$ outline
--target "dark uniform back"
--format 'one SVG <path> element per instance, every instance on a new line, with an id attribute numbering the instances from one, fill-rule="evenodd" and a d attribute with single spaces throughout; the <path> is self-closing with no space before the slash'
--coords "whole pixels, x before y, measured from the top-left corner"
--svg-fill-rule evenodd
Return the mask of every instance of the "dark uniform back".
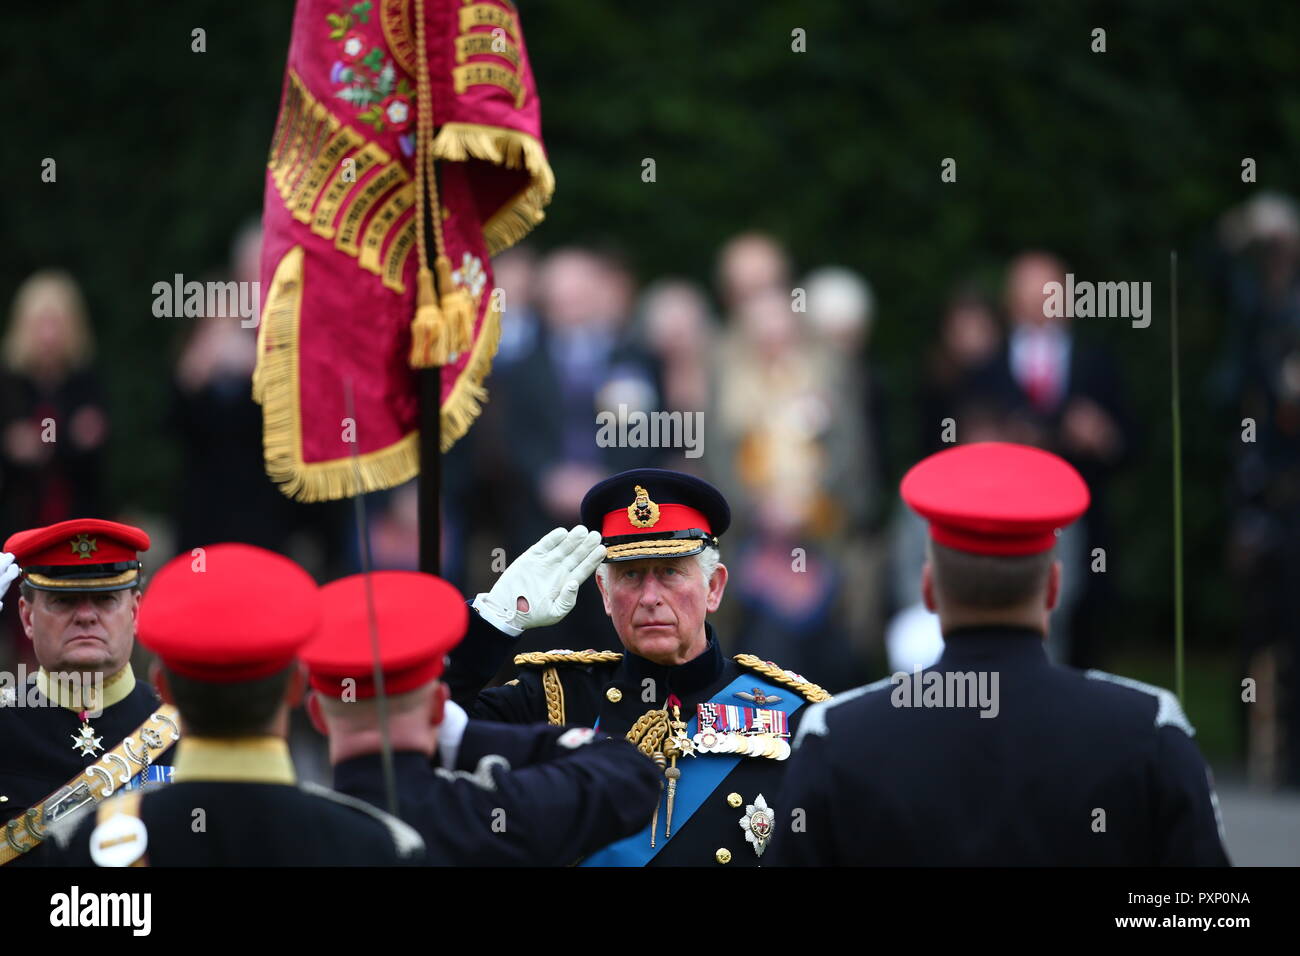
<path id="1" fill-rule="evenodd" d="M 139 607 L 137 638 L 160 659 L 160 691 L 173 699 L 187 733 L 177 746 L 172 782 L 158 789 L 120 795 L 99 807 L 93 820 L 57 828 L 51 863 L 110 866 L 176 866 L 387 865 L 424 862 L 424 843 L 415 830 L 361 801 L 309 786 L 299 787 L 283 731 L 294 692 L 294 666 L 299 651 L 315 635 L 322 615 L 318 586 L 308 573 L 288 558 L 242 543 L 219 543 L 205 547 L 200 568 L 188 552 L 171 560 L 157 572 Z"/>
<path id="2" fill-rule="evenodd" d="M 613 842 L 639 831 L 654 809 L 660 775 L 653 763 L 625 741 L 599 739 L 585 728 L 513 727 L 470 721 L 477 731 L 498 740 L 515 731 L 524 731 L 535 740 L 528 749 L 540 752 L 535 759 L 495 753 L 482 755 L 472 771 L 436 768 L 425 755 L 408 751 L 393 754 L 399 816 L 416 828 L 426 842 L 429 866 L 567 866 Z M 369 754 L 341 762 L 334 769 L 334 789 L 380 806 L 385 802 L 380 754 Z"/>
<path id="3" fill-rule="evenodd" d="M 926 706 L 912 694 L 913 675 L 880 681 L 813 707 L 804 719 L 782 796 L 783 805 L 806 810 L 806 832 L 779 831 L 772 842 L 777 863 L 803 865 L 1227 865 L 1213 786 L 1182 709 L 1171 692 L 1095 671 L 1083 673 L 1050 665 L 1041 634 L 1031 630 L 981 628 L 952 631 L 934 672 L 945 675 L 984 674 L 996 693 L 991 706 Z"/>
<path id="4" fill-rule="evenodd" d="M 146 853 L 149 866 L 377 866 L 414 865 L 424 863 L 424 841 L 407 825 L 361 801 L 316 786 L 253 782 L 195 781 L 165 785 L 142 795 L 138 813 L 148 837 Z M 46 863 L 55 866 L 94 866 L 90 844 L 98 819 L 82 821 L 70 837 L 56 833 Z M 101 817 L 114 811 L 114 800 L 101 807 Z"/>

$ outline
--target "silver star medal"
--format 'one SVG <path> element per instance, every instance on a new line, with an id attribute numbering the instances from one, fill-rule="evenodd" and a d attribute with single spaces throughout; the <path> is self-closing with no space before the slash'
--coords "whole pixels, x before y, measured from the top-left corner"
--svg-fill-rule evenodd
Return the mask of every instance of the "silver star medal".
<path id="1" fill-rule="evenodd" d="M 94 730 L 87 722 L 83 722 L 79 732 L 71 735 L 74 749 L 78 751 L 84 756 L 94 757 L 102 748 L 102 737 L 95 736 Z"/>
<path id="2" fill-rule="evenodd" d="M 746 805 L 745 814 L 738 823 L 745 832 L 747 842 L 753 845 L 756 855 L 761 857 L 771 837 L 774 826 L 774 813 L 767 805 L 763 796 L 759 794 L 752 805 Z"/>

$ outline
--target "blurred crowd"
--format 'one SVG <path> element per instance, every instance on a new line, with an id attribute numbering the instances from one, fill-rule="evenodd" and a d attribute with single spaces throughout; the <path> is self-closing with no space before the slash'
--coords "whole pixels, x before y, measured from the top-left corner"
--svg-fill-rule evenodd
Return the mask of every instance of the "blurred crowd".
<path id="1" fill-rule="evenodd" d="M 1257 682 L 1254 704 L 1247 712 L 1249 776 L 1258 783 L 1300 785 L 1300 620 L 1291 601 L 1300 590 L 1300 207 L 1288 196 L 1264 193 L 1226 213 L 1220 223 L 1211 275 L 1226 317 L 1227 336 L 1211 386 L 1211 399 L 1241 426 L 1225 436 L 1225 453 L 1231 465 L 1227 491 L 1231 521 L 1227 539 L 1227 581 L 1239 591 L 1242 612 L 1240 638 L 1241 672 Z"/>
<path id="2" fill-rule="evenodd" d="M 656 466 L 694 472 L 720 486 L 732 506 L 734 525 L 721 544 L 731 582 L 716 623 L 730 653 L 749 651 L 836 690 L 933 662 L 942 647 L 936 621 L 918 602 L 926 530 L 896 502 L 896 482 L 911 461 L 953 442 L 1008 439 L 1052 449 L 1076 466 L 1092 488 L 1093 508 L 1060 541 L 1065 586 L 1047 650 L 1059 663 L 1101 667 L 1118 616 L 1111 574 L 1093 572 L 1110 548 L 1108 496 L 1114 478 L 1133 465 L 1142 441 L 1119 364 L 1104 335 L 1080 335 L 1071 319 L 1045 316 L 1043 285 L 1064 279 L 1069 266 L 1049 251 L 1030 250 L 1011 258 L 997 287 L 961 281 L 937 293 L 931 346 L 905 373 L 885 369 L 872 350 L 873 330 L 891 318 L 863 274 L 836 264 L 801 271 L 777 237 L 751 232 L 734 236 L 718 250 L 710 284 L 672 275 L 642 283 L 618 248 L 577 244 L 544 253 L 518 246 L 494 260 L 497 287 L 505 292 L 502 334 L 482 418 L 443 459 L 442 572 L 468 595 L 487 588 L 497 573 L 552 527 L 574 525 L 583 493 L 601 478 L 631 467 Z M 1218 402 L 1258 421 L 1258 441 L 1232 443 L 1233 471 L 1224 478 L 1234 517 L 1226 564 L 1244 593 L 1243 657 L 1278 686 L 1296 686 L 1300 626 L 1289 607 L 1300 565 L 1300 217 L 1288 198 L 1227 213 L 1217 247 L 1227 342 L 1215 385 Z M 233 318 L 198 319 L 177 349 L 168 424 L 182 458 L 175 499 L 152 526 L 161 545 L 147 558 L 155 567 L 173 553 L 216 540 L 243 540 L 290 554 L 324 581 L 359 569 L 351 504 L 298 505 L 281 496 L 262 471 L 260 410 L 249 397 L 256 334 Z M 6 332 L 0 386 L 0 510 L 6 532 L 82 515 L 116 515 L 103 474 L 112 421 L 94 354 L 87 306 L 71 275 L 42 271 L 17 290 Z M 368 533 L 376 567 L 416 567 L 419 545 L 414 483 L 368 498 Z M 600 443 L 597 416 L 664 411 L 700 416 L 699 449 Z M 521 639 L 520 651 L 618 646 L 593 583 L 562 625 Z M 1261 779 L 1300 781 L 1300 733 L 1293 708 L 1282 708 L 1265 727 L 1250 726 L 1252 754 L 1267 751 Z M 237 235 L 223 278 L 256 281 L 259 235 L 254 225 Z M 25 654 L 10 617 L 11 658 Z M 59 429 L 57 442 L 41 438 L 50 421 Z"/>

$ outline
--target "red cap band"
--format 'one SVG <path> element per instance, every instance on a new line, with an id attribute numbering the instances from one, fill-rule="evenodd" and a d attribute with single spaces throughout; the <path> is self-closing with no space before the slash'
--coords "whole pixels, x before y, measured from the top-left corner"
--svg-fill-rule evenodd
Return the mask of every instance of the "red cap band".
<path id="1" fill-rule="evenodd" d="M 686 505 L 669 503 L 659 505 L 659 518 L 652 526 L 638 527 L 631 522 L 626 508 L 617 509 L 606 514 L 603 520 L 601 530 L 602 536 L 607 537 L 633 534 L 640 535 L 648 535 L 658 532 L 667 532 L 691 529 L 697 529 L 712 533 L 708 519 L 701 511 Z"/>

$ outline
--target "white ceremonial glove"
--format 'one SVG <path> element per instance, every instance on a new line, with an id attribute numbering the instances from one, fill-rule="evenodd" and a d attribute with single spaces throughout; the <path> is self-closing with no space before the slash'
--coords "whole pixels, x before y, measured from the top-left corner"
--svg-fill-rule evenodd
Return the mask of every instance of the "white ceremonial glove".
<path id="1" fill-rule="evenodd" d="M 21 569 L 16 563 L 13 553 L 0 552 L 0 599 L 2 599 L 12 581 L 21 574 Z M 3 607 L 3 602 L 0 600 L 0 611 Z"/>
<path id="2" fill-rule="evenodd" d="M 574 608 L 579 587 L 594 571 L 606 555 L 600 533 L 579 525 L 570 530 L 555 528 L 507 567 L 489 593 L 477 595 L 472 605 L 482 617 L 498 629 L 512 636 L 518 636 L 523 630 L 555 624 L 562 619 Z M 520 610 L 521 597 L 527 610 Z"/>

